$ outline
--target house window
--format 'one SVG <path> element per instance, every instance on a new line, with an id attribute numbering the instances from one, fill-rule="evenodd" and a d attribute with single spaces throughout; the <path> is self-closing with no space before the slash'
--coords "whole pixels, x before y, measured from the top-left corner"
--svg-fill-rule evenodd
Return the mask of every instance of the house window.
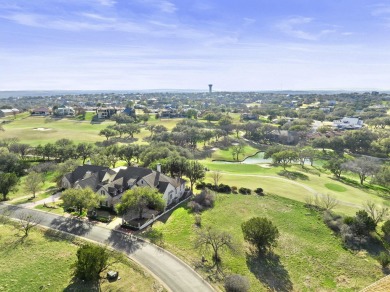
<path id="1" fill-rule="evenodd" d="M 103 190 L 101 190 L 101 195 L 105 195 L 105 191 Z"/>
<path id="2" fill-rule="evenodd" d="M 105 202 L 106 207 L 108 207 L 108 201 Z"/>

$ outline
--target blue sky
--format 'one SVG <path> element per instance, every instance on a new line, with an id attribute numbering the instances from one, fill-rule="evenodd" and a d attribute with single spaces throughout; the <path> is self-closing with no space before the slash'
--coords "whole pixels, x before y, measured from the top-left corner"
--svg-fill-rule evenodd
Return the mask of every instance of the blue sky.
<path id="1" fill-rule="evenodd" d="M 215 90 L 282 90 L 337 89 L 355 90 L 374 89 L 390 89 L 390 5 L 389 1 L 359 0 L 192 0 L 0 0 L 0 90 L 83 89 L 87 90 L 166 89 L 207 89 L 207 84 L 213 83 Z"/>

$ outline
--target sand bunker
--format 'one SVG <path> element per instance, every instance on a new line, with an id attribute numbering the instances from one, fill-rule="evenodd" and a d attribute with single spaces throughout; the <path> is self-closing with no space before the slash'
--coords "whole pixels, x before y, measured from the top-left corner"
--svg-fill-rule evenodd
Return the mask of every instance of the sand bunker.
<path id="1" fill-rule="evenodd" d="M 269 164 L 256 164 L 263 168 L 271 168 L 273 167 Z"/>
<path id="2" fill-rule="evenodd" d="M 35 128 L 32 130 L 41 131 L 48 131 L 52 129 L 50 128 Z"/>

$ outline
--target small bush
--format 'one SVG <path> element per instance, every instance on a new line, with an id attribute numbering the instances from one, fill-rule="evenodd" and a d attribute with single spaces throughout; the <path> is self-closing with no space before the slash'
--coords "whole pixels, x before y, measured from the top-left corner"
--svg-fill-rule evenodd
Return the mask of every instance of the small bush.
<path id="1" fill-rule="evenodd" d="M 383 224 L 382 228 L 383 234 L 384 232 L 385 237 L 389 237 L 390 235 L 390 220 L 388 220 Z"/>
<path id="2" fill-rule="evenodd" d="M 344 224 L 351 225 L 353 224 L 354 220 L 354 218 L 350 216 L 348 216 L 344 218 Z"/>
<path id="3" fill-rule="evenodd" d="M 264 195 L 263 190 L 262 188 L 257 188 L 253 191 L 258 195 Z"/>
<path id="4" fill-rule="evenodd" d="M 191 210 L 192 211 L 198 213 L 204 210 L 205 209 L 214 207 L 215 198 L 215 194 L 211 191 L 207 189 L 205 189 L 199 194 L 195 196 L 194 197 L 187 205 Z"/>
<path id="5" fill-rule="evenodd" d="M 390 256 L 388 252 L 386 252 L 382 251 L 377 258 L 378 262 L 381 264 L 382 268 L 387 268 L 387 267 L 390 263 Z"/>
<path id="6" fill-rule="evenodd" d="M 202 190 L 206 187 L 206 183 L 202 181 L 202 182 L 197 183 L 195 188 L 197 189 L 195 190 Z"/>
<path id="7" fill-rule="evenodd" d="M 333 214 L 333 213 L 326 211 L 323 215 L 323 220 L 326 225 L 333 231 L 337 233 L 339 233 L 343 224 L 343 220 L 342 216 Z"/>
<path id="8" fill-rule="evenodd" d="M 203 207 L 198 203 L 194 201 L 190 201 L 187 205 L 189 209 L 193 212 L 198 213 L 202 211 L 203 211 Z"/>
<path id="9" fill-rule="evenodd" d="M 236 191 L 238 190 L 237 186 L 232 186 L 231 189 L 234 194 L 235 194 L 239 193 Z"/>
<path id="10" fill-rule="evenodd" d="M 201 224 L 202 218 L 200 214 L 196 214 L 194 218 L 195 222 L 195 224 L 197 227 L 201 227 Z"/>
<path id="11" fill-rule="evenodd" d="M 227 194 L 231 193 L 231 187 L 228 185 L 223 184 L 221 183 L 216 190 L 217 191 L 221 193 L 227 193 Z"/>
<path id="12" fill-rule="evenodd" d="M 242 276 L 237 274 L 233 274 L 228 276 L 227 276 L 224 281 L 224 285 L 226 292 L 245 292 L 249 291 L 250 285 L 249 281 L 248 280 L 245 276 Z"/>
<path id="13" fill-rule="evenodd" d="M 200 193 L 200 194 L 195 196 L 193 200 L 194 201 L 202 206 L 206 208 L 209 208 L 214 206 L 215 198 L 215 196 L 213 192 L 209 190 L 205 190 Z"/>
<path id="14" fill-rule="evenodd" d="M 250 195 L 251 194 L 251 190 L 247 188 L 242 187 L 239 189 L 239 193 L 246 195 Z"/>

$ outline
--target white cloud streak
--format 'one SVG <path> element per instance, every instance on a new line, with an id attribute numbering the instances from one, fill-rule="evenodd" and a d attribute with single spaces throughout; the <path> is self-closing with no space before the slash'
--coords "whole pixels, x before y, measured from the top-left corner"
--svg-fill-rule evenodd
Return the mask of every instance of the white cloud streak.
<path id="1" fill-rule="evenodd" d="M 285 34 L 291 37 L 307 40 L 314 41 L 318 40 L 322 37 L 331 33 L 337 32 L 333 29 L 323 29 L 319 31 L 314 33 L 306 31 L 302 29 L 296 27 L 307 25 L 313 23 L 313 19 L 308 17 L 293 17 L 289 19 L 284 21 L 283 21 L 277 25 L 277 28 Z"/>

